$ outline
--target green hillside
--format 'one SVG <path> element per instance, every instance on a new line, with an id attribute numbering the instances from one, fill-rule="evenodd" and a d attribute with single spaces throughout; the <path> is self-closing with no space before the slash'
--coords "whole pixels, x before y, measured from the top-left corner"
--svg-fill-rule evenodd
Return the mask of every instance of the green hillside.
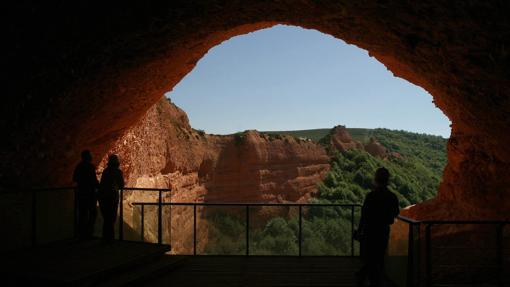
<path id="1" fill-rule="evenodd" d="M 402 157 L 391 157 L 385 160 L 373 156 L 361 150 L 354 150 L 344 153 L 338 153 L 332 159 L 332 167 L 324 182 L 319 185 L 320 195 L 319 200 L 326 200 L 334 202 L 362 202 L 365 194 L 372 188 L 371 184 L 373 174 L 378 167 L 383 166 L 389 169 L 393 176 L 391 187 L 398 194 L 401 201 L 401 206 L 412 204 L 431 198 L 436 194 L 446 162 L 446 145 L 447 139 L 438 136 L 386 129 L 347 128 L 349 132 L 355 140 L 365 143 L 372 137 L 376 139 L 391 152 L 396 152 Z M 330 133 L 330 129 L 309 129 L 311 130 L 279 131 L 262 132 L 270 134 L 284 134 L 311 139 L 318 142 Z"/>
<path id="2" fill-rule="evenodd" d="M 347 128 L 353 139 L 365 143 L 369 141 L 370 137 L 374 136 L 377 134 L 382 134 L 378 131 L 389 131 L 401 135 L 405 135 L 414 137 L 418 137 L 427 141 L 429 138 L 433 139 L 442 137 L 432 135 L 415 133 L 403 131 L 384 129 L 350 128 Z M 281 134 L 290 135 L 296 137 L 301 137 L 308 138 L 312 140 L 317 142 L 324 137 L 329 134 L 331 129 L 327 128 L 322 128 L 320 129 L 294 130 L 286 131 L 260 131 L 260 133 L 271 134 Z"/>
<path id="3" fill-rule="evenodd" d="M 367 143 L 372 135 L 373 129 L 357 128 L 347 128 L 348 131 L 351 135 L 353 139 L 359 141 L 363 143 Z"/>
<path id="4" fill-rule="evenodd" d="M 324 137 L 329 134 L 331 129 L 326 128 L 322 129 L 313 129 L 303 130 L 281 131 L 262 131 L 259 133 L 274 134 L 281 134 L 290 135 L 296 137 L 308 138 L 316 142 L 318 142 Z M 347 128 L 347 129 L 354 139 L 364 143 L 369 141 L 373 129 L 358 128 Z"/>

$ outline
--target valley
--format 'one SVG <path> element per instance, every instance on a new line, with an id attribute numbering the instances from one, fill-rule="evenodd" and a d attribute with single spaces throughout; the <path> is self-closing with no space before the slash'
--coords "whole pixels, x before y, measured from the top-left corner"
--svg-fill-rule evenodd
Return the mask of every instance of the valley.
<path id="1" fill-rule="evenodd" d="M 392 190 L 397 193 L 402 208 L 429 199 L 436 195 L 446 160 L 446 138 L 384 129 L 366 129 L 337 126 L 331 129 L 269 132 L 246 131 L 230 135 L 213 135 L 191 128 L 186 114 L 169 100 L 163 97 L 154 107 L 150 109 L 141 121 L 116 142 L 110 152 L 120 155 L 122 168 L 128 186 L 170 188 L 171 192 L 164 195 L 165 202 L 296 203 L 361 203 L 365 195 L 371 188 L 373 173 L 378 166 L 386 166 L 393 173 Z M 233 239 L 225 240 L 224 220 L 229 222 L 230 229 L 237 230 L 243 225 L 237 211 L 224 213 L 204 210 L 198 221 L 198 238 L 204 252 L 215 253 L 219 247 L 213 242 L 237 242 Z M 164 237 L 171 241 L 175 252 L 184 253 L 191 251 L 192 224 L 190 208 L 175 208 L 162 211 L 168 219 Z M 275 234 L 264 229 L 279 224 L 282 230 L 293 230 L 288 224 L 295 227 L 295 210 L 274 210 L 266 208 L 255 212 L 259 219 L 261 242 L 266 242 L 264 233 Z M 133 192 L 126 192 L 124 210 L 126 225 L 135 234 L 139 228 L 140 212 L 129 203 L 137 201 L 156 201 L 156 194 Z M 309 247 L 314 253 L 347 252 L 344 247 L 331 251 L 331 244 L 338 239 L 313 241 L 324 242 L 322 250 L 315 245 Z M 156 241 L 156 227 L 147 225 L 145 235 L 147 241 Z M 260 248 L 261 254 L 280 250 L 273 244 Z M 145 211 L 146 220 L 152 221 L 156 216 L 156 209 Z M 338 210 L 331 216 L 343 217 L 346 221 L 347 212 Z M 338 224 L 337 229 L 347 228 L 346 223 L 330 218 Z M 310 229 L 307 233 L 319 236 L 325 232 Z M 220 248 L 235 253 L 241 246 L 237 248 Z M 321 215 L 313 220 L 329 220 Z M 296 246 L 286 248 L 291 254 Z M 314 224 L 308 226 L 325 226 Z"/>

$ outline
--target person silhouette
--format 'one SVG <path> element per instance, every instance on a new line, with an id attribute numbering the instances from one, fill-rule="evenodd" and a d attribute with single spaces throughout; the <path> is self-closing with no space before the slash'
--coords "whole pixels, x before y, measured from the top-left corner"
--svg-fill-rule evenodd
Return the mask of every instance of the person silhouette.
<path id="1" fill-rule="evenodd" d="M 98 194 L 101 213 L 103 217 L 103 240 L 108 242 L 114 240 L 114 227 L 117 215 L 119 200 L 119 190 L 124 188 L 124 180 L 122 171 L 120 169 L 120 162 L 118 156 L 113 154 L 108 157 L 107 166 L 102 173 L 99 188 L 99 192 Z"/>
<path id="2" fill-rule="evenodd" d="M 399 213 L 399 201 L 395 194 L 390 191 L 387 186 L 389 181 L 390 173 L 386 168 L 382 167 L 376 170 L 374 180 L 375 188 L 366 195 L 361 212 L 359 227 L 355 235 L 360 242 L 360 250 L 363 266 L 357 274 L 358 286 L 364 286 L 364 282 L 368 279 L 371 286 L 385 286 L 384 259 L 389 240 L 390 226 Z"/>
<path id="3" fill-rule="evenodd" d="M 96 190 L 99 184 L 96 175 L 96 168 L 92 163 L 92 154 L 88 149 L 81 152 L 81 161 L 77 165 L 73 173 L 73 181 L 77 184 L 75 193 L 78 211 L 78 224 L 77 229 L 79 238 L 84 239 L 92 237 L 94 229 L 94 226 L 97 214 L 97 207 Z"/>

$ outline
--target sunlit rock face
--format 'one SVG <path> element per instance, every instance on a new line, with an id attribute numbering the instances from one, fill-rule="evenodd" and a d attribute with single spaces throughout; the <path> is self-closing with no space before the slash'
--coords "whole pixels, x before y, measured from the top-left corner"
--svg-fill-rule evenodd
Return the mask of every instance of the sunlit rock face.
<path id="1" fill-rule="evenodd" d="M 363 148 L 369 153 L 374 156 L 381 158 L 387 158 L 390 154 L 385 147 L 374 138 L 370 138 L 369 142 L 365 144 L 364 144 Z"/>
<path id="2" fill-rule="evenodd" d="M 127 186 L 173 189 L 165 193 L 162 199 L 166 202 L 254 202 L 266 203 L 287 202 L 306 202 L 317 190 L 317 184 L 322 180 L 329 169 L 329 157 L 323 147 L 315 143 L 296 139 L 290 136 L 275 136 L 263 135 L 255 131 L 250 131 L 230 136 L 209 135 L 191 128 L 185 113 L 164 97 L 145 114 L 143 118 L 113 145 L 109 153 L 115 153 L 119 155 Z M 192 253 L 193 232 L 193 215 L 190 208 L 171 207 L 163 210 L 165 217 L 164 238 L 171 238 L 174 253 Z M 128 229 L 139 230 L 139 207 L 132 206 L 132 202 L 154 202 L 158 200 L 156 192 L 133 192 L 125 191 L 124 196 L 124 218 Z M 207 224 L 201 224 L 203 219 L 198 217 L 198 241 L 204 244 L 207 240 Z M 153 242 L 157 240 L 156 225 L 146 224 L 145 239 Z M 147 208 L 144 219 L 148 222 L 155 222 L 157 217 L 156 210 Z M 99 170 L 105 166 L 106 156 L 101 162 Z"/>
<path id="3" fill-rule="evenodd" d="M 358 141 L 354 140 L 348 131 L 345 126 L 335 126 L 331 131 L 328 137 L 327 136 L 328 141 L 326 144 L 330 147 L 332 151 L 338 151 L 343 152 L 352 149 L 363 149 L 363 144 Z"/>
<path id="4" fill-rule="evenodd" d="M 337 152 L 343 152 L 354 149 L 361 150 L 365 151 L 373 156 L 378 157 L 382 159 L 387 159 L 390 157 L 401 157 L 401 155 L 395 152 L 391 153 L 380 143 L 374 138 L 370 138 L 368 142 L 363 143 L 354 139 L 345 126 L 339 125 L 335 126 L 325 138 L 321 140 L 322 144 L 328 149 L 330 155 L 333 156 Z"/>
<path id="5" fill-rule="evenodd" d="M 510 116 L 509 46 L 508 3 L 499 1 L 320 1 L 167 1 L 162 4 L 141 2 L 121 5 L 104 3 L 99 5 L 67 3 L 51 4 L 40 2 L 29 5 L 25 2 L 6 8 L 4 40 L 7 48 L 5 68 L 9 75 L 3 99 L 1 130 L 4 139 L 0 156 L 0 179 L 4 186 L 51 186 L 69 184 L 71 172 L 82 149 L 89 148 L 100 158 L 168 91 L 188 73 L 210 48 L 232 37 L 281 23 L 316 29 L 367 50 L 396 75 L 424 88 L 433 95 L 435 103 L 452 121 L 452 135 L 448 145 L 448 162 L 438 197 L 429 203 L 412 208 L 410 212 L 420 218 L 443 217 L 470 218 L 509 218 L 510 168 Z"/>
<path id="6" fill-rule="evenodd" d="M 209 135 L 191 128 L 185 113 L 166 99 L 162 99 L 148 111 L 141 121 L 116 142 L 110 152 L 120 156 L 124 173 L 128 186 L 172 188 L 172 201 L 243 202 L 298 202 L 307 201 L 313 193 L 317 191 L 317 183 L 321 181 L 329 169 L 329 158 L 324 148 L 315 143 L 286 136 L 274 136 L 264 135 L 254 131 L 249 131 L 235 135 L 225 136 Z"/>

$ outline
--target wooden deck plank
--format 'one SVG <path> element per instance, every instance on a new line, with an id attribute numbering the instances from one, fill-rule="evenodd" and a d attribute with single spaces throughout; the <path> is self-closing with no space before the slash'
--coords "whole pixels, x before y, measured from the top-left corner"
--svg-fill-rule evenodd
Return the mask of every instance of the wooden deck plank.
<path id="1" fill-rule="evenodd" d="M 355 286 L 355 272 L 359 269 L 361 264 L 359 258 L 341 257 L 247 257 L 213 257 L 200 256 L 196 257 L 188 257 L 186 262 L 181 267 L 166 275 L 147 283 L 147 286 L 297 286 Z"/>
<path id="2" fill-rule="evenodd" d="M 36 248 L 14 253 L 9 255 L 10 260 L 3 263 L 2 271 L 6 273 L 12 280 L 41 280 L 49 282 L 74 282 L 97 276 L 103 273 L 130 265 L 146 258 L 162 255 L 169 250 L 168 246 L 134 242 L 125 242 L 116 241 L 109 243 L 104 243 L 99 240 L 90 240 L 86 241 L 70 241 Z"/>

